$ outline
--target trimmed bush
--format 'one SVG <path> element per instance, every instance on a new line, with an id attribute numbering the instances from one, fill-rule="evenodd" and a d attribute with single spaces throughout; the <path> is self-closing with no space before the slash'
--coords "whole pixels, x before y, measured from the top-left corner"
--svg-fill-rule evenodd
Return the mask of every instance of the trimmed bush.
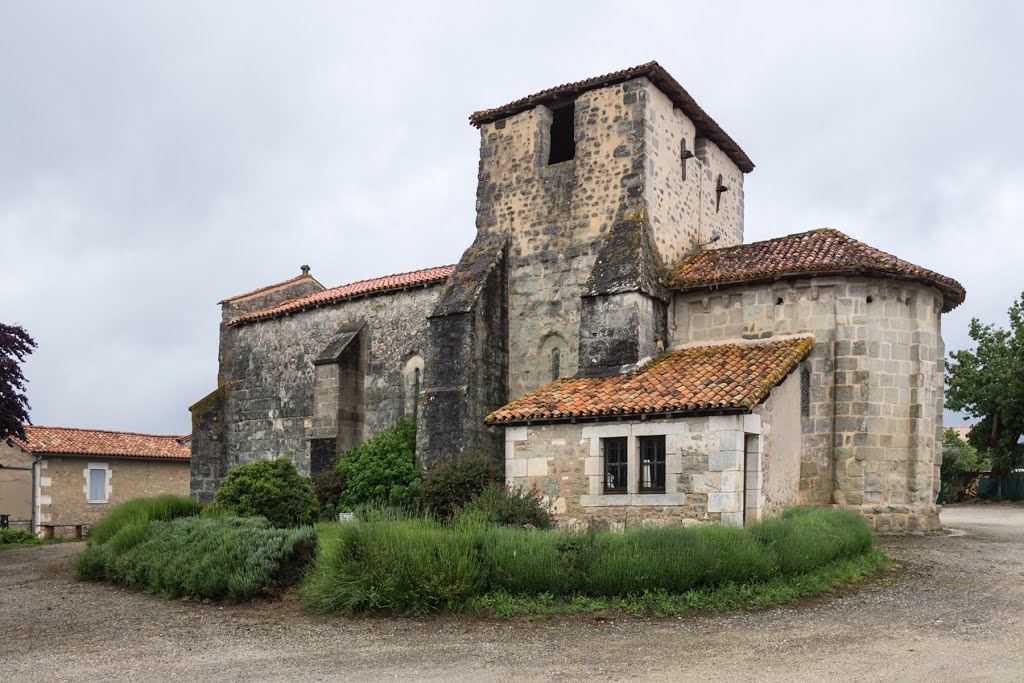
<path id="1" fill-rule="evenodd" d="M 273 528 L 266 520 L 257 518 L 205 517 L 186 517 L 167 521 L 138 520 L 123 526 L 104 543 L 91 542 L 76 563 L 76 575 L 83 580 L 108 580 L 163 596 L 242 601 L 273 594 L 298 581 L 304 568 L 315 556 L 318 540 L 314 528 L 286 529 Z"/>
<path id="2" fill-rule="evenodd" d="M 417 509 L 419 505 L 421 474 L 415 463 L 415 448 L 416 436 L 415 423 L 410 420 L 400 420 L 395 425 L 364 443 L 346 452 L 336 464 L 336 469 L 345 479 L 345 488 L 340 497 L 340 507 L 349 511 L 367 505 L 387 506 L 409 510 Z"/>
<path id="3" fill-rule="evenodd" d="M 484 576 L 479 561 L 475 534 L 472 529 L 440 525 L 427 518 L 333 524 L 324 535 L 324 545 L 313 572 L 303 586 L 303 600 L 309 609 L 318 613 L 380 611 L 422 614 L 455 607 L 485 588 Z"/>
<path id="4" fill-rule="evenodd" d="M 428 472 L 422 483 L 421 497 L 423 510 L 442 519 L 448 519 L 460 508 L 482 492 L 487 485 L 503 478 L 503 473 L 500 467 L 489 458 L 466 458 L 439 464 Z"/>
<path id="5" fill-rule="evenodd" d="M 243 517 L 263 517 L 276 527 L 294 527 L 313 524 L 318 520 L 319 506 L 308 479 L 299 475 L 291 459 L 282 458 L 273 460 L 256 461 L 230 469 L 227 477 L 215 494 L 214 503 L 214 512 L 221 515 Z"/>
<path id="6" fill-rule="evenodd" d="M 781 517 L 769 519 L 751 526 L 750 533 L 764 546 L 774 552 L 779 559 L 779 570 L 784 575 L 795 575 L 805 573 L 838 559 L 857 556 L 870 550 L 874 541 L 871 531 L 860 517 L 852 512 L 838 509 L 805 507 L 789 509 Z"/>
<path id="7" fill-rule="evenodd" d="M 517 526 L 524 526 L 528 524 L 540 529 L 550 529 L 554 524 L 554 517 L 549 504 L 544 501 L 537 489 L 506 488 L 502 483 L 492 482 L 485 487 L 482 492 L 464 506 L 455 510 L 454 519 L 460 523 L 478 526 L 489 524 Z"/>
<path id="8" fill-rule="evenodd" d="M 89 541 L 94 544 L 103 544 L 125 526 L 156 520 L 167 520 L 199 514 L 202 508 L 200 504 L 186 496 L 163 495 L 150 498 L 137 498 L 115 506 L 89 532 Z"/>
<path id="9" fill-rule="evenodd" d="M 363 514 L 353 523 L 325 525 L 321 554 L 301 593 L 308 608 L 318 613 L 380 611 L 420 614 L 441 610 L 467 610 L 524 600 L 559 600 L 586 605 L 588 601 L 626 600 L 645 605 L 658 595 L 675 604 L 668 596 L 689 596 L 701 604 L 707 595 L 738 596 L 758 593 L 752 586 L 774 586 L 763 595 L 802 595 L 799 586 L 830 585 L 828 577 L 848 575 L 852 564 L 841 571 L 829 569 L 867 557 L 862 567 L 877 566 L 880 561 L 870 530 L 860 517 L 842 510 L 796 509 L 783 516 L 743 529 L 709 525 L 681 528 L 635 528 L 622 533 L 609 532 L 578 534 L 468 523 L 459 515 L 452 523 L 385 513 Z"/>

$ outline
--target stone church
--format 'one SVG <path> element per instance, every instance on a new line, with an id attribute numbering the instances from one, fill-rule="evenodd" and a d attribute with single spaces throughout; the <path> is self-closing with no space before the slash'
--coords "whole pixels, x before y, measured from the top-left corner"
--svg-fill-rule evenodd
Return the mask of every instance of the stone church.
<path id="1" fill-rule="evenodd" d="M 290 456 L 304 473 L 322 470 L 340 453 L 406 416 L 417 420 L 417 459 L 423 469 L 453 458 L 484 455 L 502 461 L 509 484 L 538 487 L 567 528 L 707 522 L 741 525 L 797 504 L 841 506 L 861 513 L 880 531 L 936 529 L 943 399 L 941 315 L 962 303 L 966 292 L 956 281 L 878 250 L 836 230 L 825 228 L 744 244 L 744 183 L 755 164 L 662 66 L 652 63 L 549 89 L 469 117 L 481 136 L 477 189 L 477 237 L 456 264 L 325 288 L 304 266 L 298 277 L 223 300 L 217 389 L 193 406 L 192 495 L 209 500 L 231 467 L 257 459 Z"/>

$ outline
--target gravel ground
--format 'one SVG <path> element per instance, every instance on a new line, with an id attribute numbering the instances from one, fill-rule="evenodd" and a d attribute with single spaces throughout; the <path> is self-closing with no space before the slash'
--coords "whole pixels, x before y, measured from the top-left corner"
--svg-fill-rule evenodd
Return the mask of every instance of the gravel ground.
<path id="1" fill-rule="evenodd" d="M 419 680 L 456 681 L 502 680 L 797 681 L 930 681 L 1024 680 L 1024 506 L 947 507 L 941 517 L 948 530 L 942 535 L 882 539 L 897 565 L 860 589 L 786 608 L 753 613 L 691 616 L 666 620 L 621 619 L 601 620 L 588 616 L 543 620 L 449 617 L 425 619 L 373 618 L 319 620 L 303 615 L 293 594 L 279 601 L 238 606 L 169 602 L 110 586 L 75 583 L 69 566 L 82 544 L 51 545 L 0 551 L 0 670 L 4 681 L 140 680 L 239 681 Z"/>

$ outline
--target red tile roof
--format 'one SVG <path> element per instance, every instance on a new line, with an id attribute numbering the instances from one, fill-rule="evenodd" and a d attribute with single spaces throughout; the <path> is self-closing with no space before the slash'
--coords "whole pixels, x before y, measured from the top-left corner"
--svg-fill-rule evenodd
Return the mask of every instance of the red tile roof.
<path id="1" fill-rule="evenodd" d="M 259 294 L 285 286 L 306 279 L 313 281 L 323 287 L 313 276 L 307 273 L 303 273 L 295 277 L 275 284 L 261 287 L 248 292 L 230 297 L 222 300 L 217 303 L 221 305 L 232 302 L 251 296 Z"/>
<path id="2" fill-rule="evenodd" d="M 675 289 L 687 291 L 733 284 L 831 274 L 850 274 L 893 277 L 923 282 L 939 289 L 944 296 L 944 311 L 950 311 L 964 301 L 965 295 L 964 287 L 955 280 L 900 259 L 830 228 L 823 228 L 803 233 L 727 248 L 707 250 L 686 258 L 675 271 L 670 284 Z"/>
<path id="3" fill-rule="evenodd" d="M 87 429 L 33 426 L 27 425 L 25 429 L 27 439 L 23 440 L 15 437 L 9 439 L 26 451 L 34 453 L 148 458 L 187 461 L 191 459 L 191 448 L 185 441 L 191 437 L 187 435 L 155 435 Z"/>
<path id="4" fill-rule="evenodd" d="M 469 120 L 475 126 L 501 119 L 542 104 L 561 103 L 573 99 L 584 91 L 605 87 L 640 77 L 646 77 L 678 106 L 694 124 L 700 136 L 706 137 L 716 143 L 745 174 L 754 170 L 754 164 L 739 146 L 696 102 L 682 86 L 655 60 L 637 66 L 603 75 L 546 89 L 502 106 L 473 113 Z"/>
<path id="5" fill-rule="evenodd" d="M 484 421 L 491 423 L 509 423 L 606 416 L 700 412 L 724 410 L 750 410 L 767 397 L 771 389 L 776 385 L 807 356 L 813 346 L 813 338 L 804 337 L 766 342 L 696 346 L 670 352 L 635 373 L 593 378 L 564 377 L 532 392 L 491 413 Z"/>
<path id="6" fill-rule="evenodd" d="M 232 325 L 284 315 L 350 298 L 381 292 L 440 283 L 447 279 L 454 268 L 453 264 L 416 271 L 386 276 L 357 282 L 314 293 L 300 298 L 289 300 L 270 308 L 245 314 L 232 320 L 229 324 Z"/>

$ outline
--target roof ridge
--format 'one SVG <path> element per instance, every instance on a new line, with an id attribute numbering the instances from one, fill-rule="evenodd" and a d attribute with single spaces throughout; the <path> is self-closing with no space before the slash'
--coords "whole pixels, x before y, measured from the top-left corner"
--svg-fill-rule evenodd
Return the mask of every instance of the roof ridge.
<path id="1" fill-rule="evenodd" d="M 156 434 L 114 430 L 73 427 L 58 427 L 32 424 L 22 425 L 27 429 L 39 429 L 58 430 L 112 434 L 117 434 L 135 436 L 142 436 L 156 438 L 181 439 L 192 435 L 191 434 L 185 435 Z"/>
<path id="2" fill-rule="evenodd" d="M 286 280 L 276 283 L 259 287 L 250 291 L 223 299 L 217 303 L 220 305 L 260 293 L 307 278 L 312 280 L 322 287 L 325 286 L 317 280 L 314 276 L 309 273 L 300 273 L 300 274 Z"/>
<path id="3" fill-rule="evenodd" d="M 455 265 L 431 266 L 430 267 L 399 273 L 394 273 L 347 283 L 284 301 L 264 309 L 243 314 L 229 321 L 228 326 L 273 317 L 277 315 L 300 311 L 315 305 L 330 303 L 348 298 L 392 290 L 431 284 L 447 278 L 454 269 Z M 353 288 L 387 280 L 414 277 L 432 271 L 439 271 L 429 277 L 404 283 L 400 282 L 378 287 L 367 287 L 361 291 L 354 291 L 348 295 L 338 293 L 347 288 Z"/>
<path id="4" fill-rule="evenodd" d="M 343 284 L 333 287 L 325 288 L 324 292 L 329 292 L 334 290 L 379 280 L 395 277 L 400 277 L 408 275 L 412 275 L 432 270 L 438 270 L 448 268 L 454 268 L 456 264 L 445 265 L 422 268 L 404 272 L 387 274 L 375 277 L 366 278 L 361 280 Z M 304 298 L 304 297 L 297 297 L 291 301 Z M 281 302 L 283 304 L 288 302 Z"/>

